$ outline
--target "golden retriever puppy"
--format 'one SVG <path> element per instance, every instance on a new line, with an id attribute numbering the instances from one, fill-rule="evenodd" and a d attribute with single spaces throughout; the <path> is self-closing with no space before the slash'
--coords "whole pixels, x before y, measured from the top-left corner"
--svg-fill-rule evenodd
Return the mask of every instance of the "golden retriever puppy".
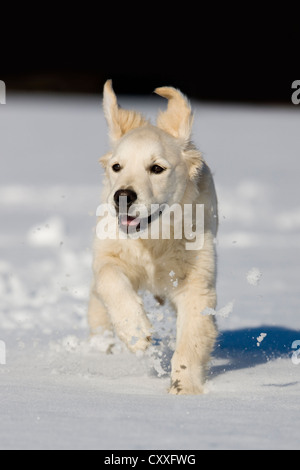
<path id="1" fill-rule="evenodd" d="M 214 317 L 206 314 L 205 308 L 216 308 L 216 266 L 215 239 L 218 225 L 217 212 L 217 200 L 211 172 L 201 155 L 190 140 L 193 118 L 190 104 L 181 92 L 171 87 L 156 88 L 155 92 L 168 100 L 168 108 L 158 114 L 157 122 L 154 126 L 138 112 L 120 109 L 110 79 L 104 86 L 103 102 L 104 112 L 108 125 L 112 150 L 100 159 L 106 171 L 102 202 L 106 212 L 99 212 L 99 222 L 95 239 L 93 267 L 94 277 L 90 300 L 88 317 L 92 334 L 114 329 L 119 337 L 132 352 L 143 351 L 151 344 L 151 324 L 145 313 L 139 291 L 146 289 L 159 299 L 168 299 L 177 313 L 177 327 L 176 346 L 171 365 L 171 383 L 169 392 L 173 394 L 202 394 L 206 370 L 217 334 Z"/>

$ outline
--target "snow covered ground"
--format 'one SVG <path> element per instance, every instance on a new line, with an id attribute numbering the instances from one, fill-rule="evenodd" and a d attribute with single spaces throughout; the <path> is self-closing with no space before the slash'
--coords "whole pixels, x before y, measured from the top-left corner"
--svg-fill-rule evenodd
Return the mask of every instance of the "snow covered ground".
<path id="1" fill-rule="evenodd" d="M 300 449 L 300 367 L 296 340 L 300 341 L 300 297 L 299 293 L 300 205 L 299 191 L 300 151 L 300 108 L 210 105 L 194 102 L 195 113 L 194 139 L 214 172 L 220 207 L 218 295 L 218 321 L 220 332 L 206 387 L 207 392 L 204 396 L 179 397 L 167 395 L 169 362 L 172 353 L 175 319 L 169 306 L 159 307 L 148 293 L 144 294 L 147 309 L 160 339 L 144 357 L 138 357 L 126 351 L 118 341 L 111 356 L 103 354 L 106 339 L 89 343 L 86 313 L 91 271 L 91 247 L 103 172 L 96 161 L 107 149 L 106 128 L 101 108 L 101 97 L 66 97 L 54 95 L 7 95 L 6 105 L 0 107 L 0 449 Z M 123 107 L 135 107 L 154 117 L 158 107 L 164 108 L 166 102 L 154 96 L 149 99 L 120 98 Z"/>

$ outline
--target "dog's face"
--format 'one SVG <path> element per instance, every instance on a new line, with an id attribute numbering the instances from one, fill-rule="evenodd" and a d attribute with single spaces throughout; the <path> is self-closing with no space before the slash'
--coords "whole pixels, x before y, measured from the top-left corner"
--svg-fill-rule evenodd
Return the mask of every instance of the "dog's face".
<path id="1" fill-rule="evenodd" d="M 161 207 L 181 202 L 189 180 L 195 176 L 202 164 L 201 155 L 192 151 L 189 140 L 192 120 L 190 107 L 181 93 L 172 88 L 163 88 L 156 90 L 158 94 L 169 98 L 169 106 L 167 111 L 159 115 L 157 126 L 151 125 L 141 114 L 131 111 L 127 111 L 119 108 L 109 80 L 104 87 L 104 111 L 108 122 L 113 150 L 100 160 L 106 169 L 107 181 L 106 202 L 114 206 L 118 213 L 127 213 L 121 220 L 121 225 L 130 226 L 138 216 L 145 219 L 150 223 L 152 218 L 159 216 L 161 211 L 157 206 Z"/>
<path id="2" fill-rule="evenodd" d="M 187 168 L 181 157 L 181 152 L 174 138 L 152 126 L 145 126 L 131 131 L 120 139 L 107 163 L 107 169 L 110 185 L 110 191 L 107 202 L 119 206 L 119 198 L 123 195 L 128 197 L 128 213 L 132 214 L 141 206 L 146 207 L 149 215 L 151 211 L 151 205 L 158 204 L 166 204 L 170 205 L 181 200 L 187 184 Z"/>

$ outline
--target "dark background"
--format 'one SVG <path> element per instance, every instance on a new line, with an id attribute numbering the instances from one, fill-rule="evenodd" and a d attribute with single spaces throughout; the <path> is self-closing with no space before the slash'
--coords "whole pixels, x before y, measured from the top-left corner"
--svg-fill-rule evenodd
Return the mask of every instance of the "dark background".
<path id="1" fill-rule="evenodd" d="M 1 44 L 0 79 L 5 81 L 8 91 L 80 93 L 102 93 L 103 83 L 112 77 L 115 91 L 119 94 L 151 94 L 156 87 L 168 85 L 179 88 L 190 97 L 210 101 L 291 104 L 291 83 L 300 78 L 300 22 L 299 7 L 285 5 L 284 11 L 282 5 L 269 7 L 265 15 L 260 8 L 246 3 L 235 7 L 232 12 L 213 3 L 209 15 L 202 9 L 202 5 L 177 3 L 170 12 L 156 4 L 124 4 L 120 3 L 101 4 L 90 6 L 79 4 L 63 12 L 61 7 L 56 7 L 46 3 L 37 8 L 29 23 L 26 3 L 23 17 L 18 6 L 11 22 L 3 21 Z"/>

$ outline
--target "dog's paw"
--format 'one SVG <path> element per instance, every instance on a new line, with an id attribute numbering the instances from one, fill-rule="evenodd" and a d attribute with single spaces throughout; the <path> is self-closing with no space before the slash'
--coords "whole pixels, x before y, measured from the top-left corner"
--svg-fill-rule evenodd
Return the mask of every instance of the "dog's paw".
<path id="1" fill-rule="evenodd" d="M 114 354 L 122 349 L 122 344 L 118 338 L 116 338 L 112 331 L 107 330 L 103 331 L 98 330 L 98 332 L 92 331 L 89 339 L 89 343 L 91 350 L 100 351 L 98 352 L 109 354 Z M 125 347 L 123 344 L 123 348 Z"/>
<path id="2" fill-rule="evenodd" d="M 176 371 L 172 374 L 171 385 L 169 392 L 170 394 L 179 395 L 198 395 L 204 393 L 204 382 L 202 379 L 201 375 L 197 374 L 191 374 L 185 366 L 181 366 L 183 369 Z"/>
<path id="3" fill-rule="evenodd" d="M 138 338 L 134 336 L 133 336 L 129 344 L 128 343 L 128 348 L 133 352 L 144 351 L 150 346 L 152 338 L 150 337 L 152 336 L 147 336 L 143 338 Z"/>
<path id="4" fill-rule="evenodd" d="M 134 318 L 134 321 L 130 320 L 124 320 L 116 326 L 116 329 L 120 338 L 127 346 L 129 350 L 133 352 L 144 351 L 150 346 L 151 342 L 152 326 L 145 314 L 140 314 Z"/>
<path id="5" fill-rule="evenodd" d="M 196 395 L 203 394 L 204 392 L 204 387 L 202 386 L 191 384 L 185 384 L 183 383 L 178 379 L 173 382 L 172 380 L 171 386 L 169 390 L 169 394 L 178 395 Z"/>

